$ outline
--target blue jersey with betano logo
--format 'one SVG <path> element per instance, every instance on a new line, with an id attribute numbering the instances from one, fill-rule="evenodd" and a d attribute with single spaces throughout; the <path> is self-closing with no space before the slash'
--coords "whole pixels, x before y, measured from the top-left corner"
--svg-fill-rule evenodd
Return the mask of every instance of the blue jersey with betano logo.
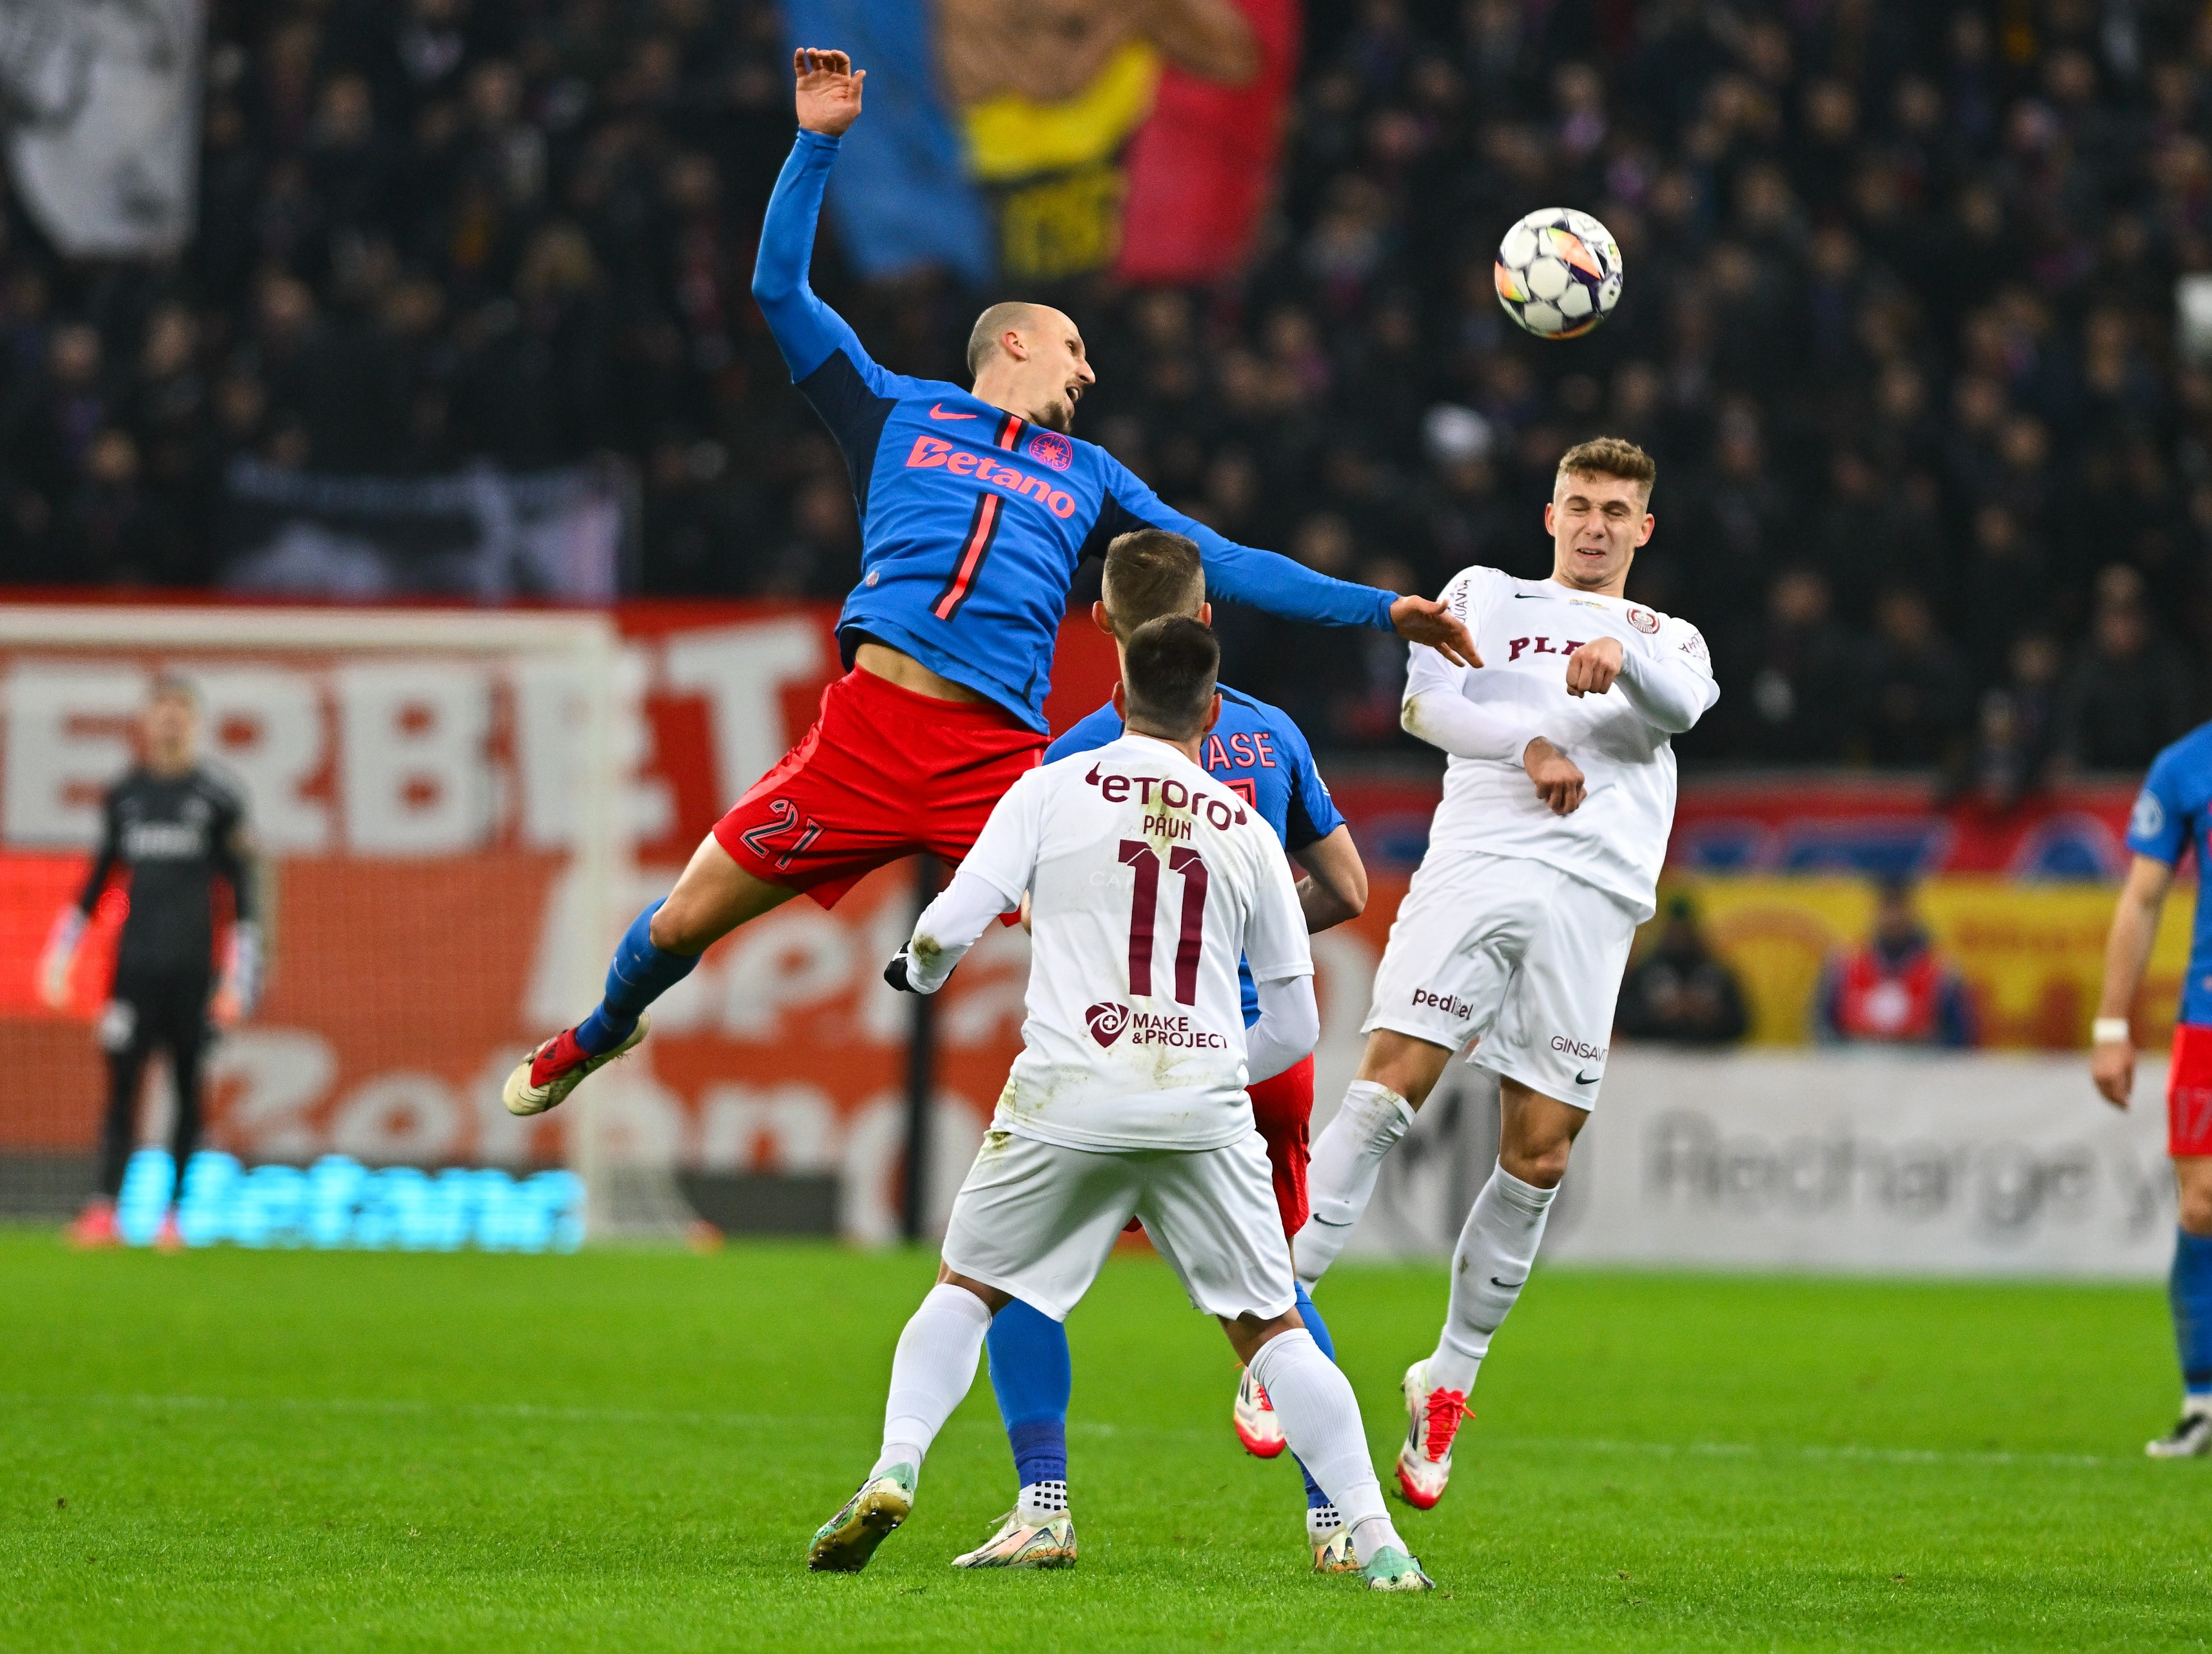
<path id="1" fill-rule="evenodd" d="M 2206 899 L 2203 873 L 2208 863 L 2208 832 L 2212 832 L 2212 722 L 2207 722 L 2161 751 L 2154 760 L 2131 812 L 2127 843 L 2130 851 L 2175 866 L 2185 847 L 2194 847 L 2199 872 L 2199 891 L 2194 917 L 2191 956 L 2183 989 L 2179 1020 L 2187 1025 L 2212 1027 L 2212 900 Z"/>
<path id="2" fill-rule="evenodd" d="M 1345 824 L 1319 774 L 1308 744 L 1295 723 L 1277 708 L 1224 685 L 1220 690 L 1222 709 L 1215 727 L 1200 744 L 1201 766 L 1240 796 L 1267 821 L 1287 851 L 1297 851 L 1322 840 Z M 1047 748 L 1046 763 L 1103 746 L 1122 737 L 1124 722 L 1109 702 L 1071 727 Z M 1239 960 L 1243 1013 L 1248 1027 L 1259 1017 L 1256 988 L 1246 964 Z"/>
<path id="3" fill-rule="evenodd" d="M 1187 535 L 1199 544 L 1210 593 L 1301 621 L 1390 629 L 1391 593 L 1324 577 L 1286 558 L 1234 543 L 1163 504 L 1147 486 L 1100 447 L 1022 421 L 951 383 L 896 375 L 871 360 L 849 326 L 811 291 L 806 276 L 823 194 L 838 141 L 802 131 L 780 176 L 763 222 L 753 289 L 797 386 L 837 439 L 851 474 L 862 530 L 862 578 L 846 602 L 837 628 L 847 665 L 860 641 L 874 637 L 1003 706 L 1042 733 L 1052 656 L 1071 579 L 1084 552 L 1127 530 L 1151 526 Z"/>

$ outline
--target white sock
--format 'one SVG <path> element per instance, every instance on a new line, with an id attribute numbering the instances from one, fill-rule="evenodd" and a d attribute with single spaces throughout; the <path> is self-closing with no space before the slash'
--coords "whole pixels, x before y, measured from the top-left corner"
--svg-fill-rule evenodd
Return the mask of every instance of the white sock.
<path id="1" fill-rule="evenodd" d="M 1335 1260 L 1372 1197 L 1382 1158 L 1412 1125 L 1415 1115 L 1405 1098 L 1378 1083 L 1356 1080 L 1348 1089 L 1341 1107 L 1313 1144 L 1308 1177 L 1311 1213 L 1296 1237 L 1293 1250 L 1298 1279 L 1311 1288 Z"/>
<path id="2" fill-rule="evenodd" d="M 1066 1481 L 1055 1480 L 1027 1484 L 1020 1491 L 1018 1505 L 1018 1514 L 1024 1523 L 1033 1526 L 1042 1526 L 1067 1513 L 1069 1507 Z"/>
<path id="3" fill-rule="evenodd" d="M 972 1385 L 992 1312 L 979 1297 L 962 1287 L 943 1282 L 933 1286 L 904 1328 L 896 1349 L 886 1407 L 882 1453 L 870 1475 L 872 1479 L 899 1463 L 913 1464 L 918 1470 L 933 1438 Z"/>
<path id="4" fill-rule="evenodd" d="M 1449 1308 L 1439 1345 L 1429 1362 L 1426 1378 L 1430 1388 L 1470 1392 L 1493 1335 L 1516 1302 L 1535 1256 L 1556 1189 L 1540 1189 L 1515 1177 L 1498 1165 L 1473 1204 L 1455 1247 Z"/>
<path id="5" fill-rule="evenodd" d="M 2186 1417 L 2205 1415 L 2212 1415 L 2212 1394 L 2185 1394 L 2182 1416 Z"/>
<path id="6" fill-rule="evenodd" d="M 1322 1352 L 1310 1333 L 1301 1329 L 1278 1335 L 1261 1347 L 1249 1364 L 1255 1378 L 1265 1388 L 1281 1421 L 1289 1445 L 1352 1529 L 1355 1555 L 1363 1566 L 1378 1548 L 1400 1543 L 1388 1517 L 1382 1492 L 1369 1454 L 1356 1397 L 1346 1377 Z"/>
<path id="7" fill-rule="evenodd" d="M 1305 1517 L 1310 1542 L 1317 1546 L 1324 1542 L 1343 1527 L 1343 1517 L 1333 1503 L 1308 1508 Z"/>

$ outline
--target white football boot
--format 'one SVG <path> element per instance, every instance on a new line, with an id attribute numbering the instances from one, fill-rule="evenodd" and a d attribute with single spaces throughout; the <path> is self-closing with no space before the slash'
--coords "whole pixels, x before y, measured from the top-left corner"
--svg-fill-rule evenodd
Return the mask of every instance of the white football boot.
<path id="1" fill-rule="evenodd" d="M 1334 1505 L 1309 1508 L 1305 1520 L 1307 1539 L 1314 1558 L 1314 1570 L 1321 1573 L 1344 1573 L 1362 1572 L 1352 1551 L 1350 1531 Z"/>
<path id="2" fill-rule="evenodd" d="M 1279 1417 L 1262 1387 L 1247 1367 L 1242 1371 L 1232 1410 L 1232 1424 L 1241 1444 L 1249 1454 L 1265 1459 L 1273 1459 L 1285 1450 L 1286 1439 Z"/>
<path id="3" fill-rule="evenodd" d="M 1073 1567 L 1078 1560 L 1077 1542 L 1071 1516 L 1064 1512 L 1041 1523 L 1025 1519 L 1018 1507 L 1005 1516 L 998 1530 L 982 1545 L 954 1559 L 951 1566 L 965 1568 L 1048 1569 Z"/>
<path id="4" fill-rule="evenodd" d="M 2184 1414 L 2169 1434 L 2146 1444 L 2146 1455 L 2156 1458 L 2179 1458 L 2212 1455 L 2212 1412 L 2191 1410 Z"/>
<path id="5" fill-rule="evenodd" d="M 1409 1414 L 1408 1432 L 1397 1460 L 1396 1475 L 1406 1501 L 1419 1509 L 1431 1509 L 1443 1495 L 1450 1474 L 1452 1445 L 1462 1419 L 1469 1416 L 1466 1392 L 1428 1388 L 1426 1381 L 1426 1359 L 1413 1364 L 1404 1375 L 1403 1391 Z"/>
<path id="6" fill-rule="evenodd" d="M 605 1052 L 592 1056 L 578 1045 L 573 1027 L 544 1043 L 512 1072 L 503 1085 L 502 1101 L 509 1114 L 524 1118 L 544 1113 L 562 1103 L 586 1077 L 624 1055 L 645 1038 L 650 1029 L 650 1015 L 641 1013 L 632 1033 Z"/>

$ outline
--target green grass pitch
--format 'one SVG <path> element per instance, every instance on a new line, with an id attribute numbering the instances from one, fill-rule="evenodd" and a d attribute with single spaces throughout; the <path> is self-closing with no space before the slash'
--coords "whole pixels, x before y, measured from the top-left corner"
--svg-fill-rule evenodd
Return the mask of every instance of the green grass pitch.
<path id="1" fill-rule="evenodd" d="M 2140 1444 L 2170 1422 L 2174 1384 L 2161 1295 L 2145 1287 L 1930 1285 L 1540 1271 L 1499 1342 L 1445 1503 L 1398 1520 L 1443 1589 L 1428 1598 L 1384 1598 L 1307 1572 L 1295 1470 L 1246 1458 L 1226 1424 L 1234 1371 L 1224 1342 L 1152 1259 L 1119 1258 L 1071 1322 L 1077 1367 L 1072 1469 L 1083 1561 L 1072 1573 L 964 1576 L 946 1566 L 1010 1502 L 1012 1470 L 982 1379 L 932 1455 L 915 1517 L 860 1577 L 808 1575 L 805 1545 L 872 1461 L 892 1341 L 932 1275 L 933 1258 L 792 1245 L 550 1257 L 278 1253 L 73 1256 L 48 1234 L 0 1235 L 0 1648 L 32 1650 L 668 1649 L 1923 1649 L 2205 1647 L 2212 1630 L 2212 1462 L 2148 1463 Z M 1432 1340 L 1444 1288 L 1441 1269 L 1345 1267 L 1322 1292 L 1382 1468 L 1401 1426 L 1396 1377 Z"/>

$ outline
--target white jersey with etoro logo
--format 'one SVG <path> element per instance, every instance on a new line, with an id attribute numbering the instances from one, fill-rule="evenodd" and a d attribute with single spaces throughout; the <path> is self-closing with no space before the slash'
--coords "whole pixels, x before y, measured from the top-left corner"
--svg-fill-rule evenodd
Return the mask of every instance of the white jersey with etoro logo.
<path id="1" fill-rule="evenodd" d="M 1646 666 L 1688 672 L 1702 681 L 1705 706 L 1718 697 L 1705 643 L 1695 626 L 1623 599 L 1585 593 L 1553 581 L 1523 581 L 1490 568 L 1470 567 L 1449 581 L 1440 597 L 1468 625 L 1484 664 L 1480 668 L 1455 667 L 1431 648 L 1412 648 L 1407 695 L 1443 689 L 1529 719 L 1530 733 L 1551 739 L 1584 772 L 1588 795 L 1575 813 L 1559 818 L 1537 796 L 1519 759 L 1451 757 L 1431 831 L 1430 855 L 1453 849 L 1540 861 L 1609 893 L 1645 918 L 1651 915 L 1676 801 L 1676 769 L 1668 734 L 1638 711 L 1620 684 L 1602 695 L 1569 696 L 1565 677 L 1567 659 L 1580 644 L 1611 635 Z"/>
<path id="2" fill-rule="evenodd" d="M 1139 734 L 1029 771 L 1003 796 L 962 866 L 1015 905 L 1025 891 L 1031 897 L 1032 952 L 1022 1051 L 997 1104 L 994 1129 L 1083 1149 L 1207 1149 L 1234 1143 L 1252 1133 L 1238 963 L 1247 957 L 1257 982 L 1281 981 L 1312 973 L 1307 933 L 1287 863 L 1271 828 L 1244 801 L 1169 745 Z"/>

